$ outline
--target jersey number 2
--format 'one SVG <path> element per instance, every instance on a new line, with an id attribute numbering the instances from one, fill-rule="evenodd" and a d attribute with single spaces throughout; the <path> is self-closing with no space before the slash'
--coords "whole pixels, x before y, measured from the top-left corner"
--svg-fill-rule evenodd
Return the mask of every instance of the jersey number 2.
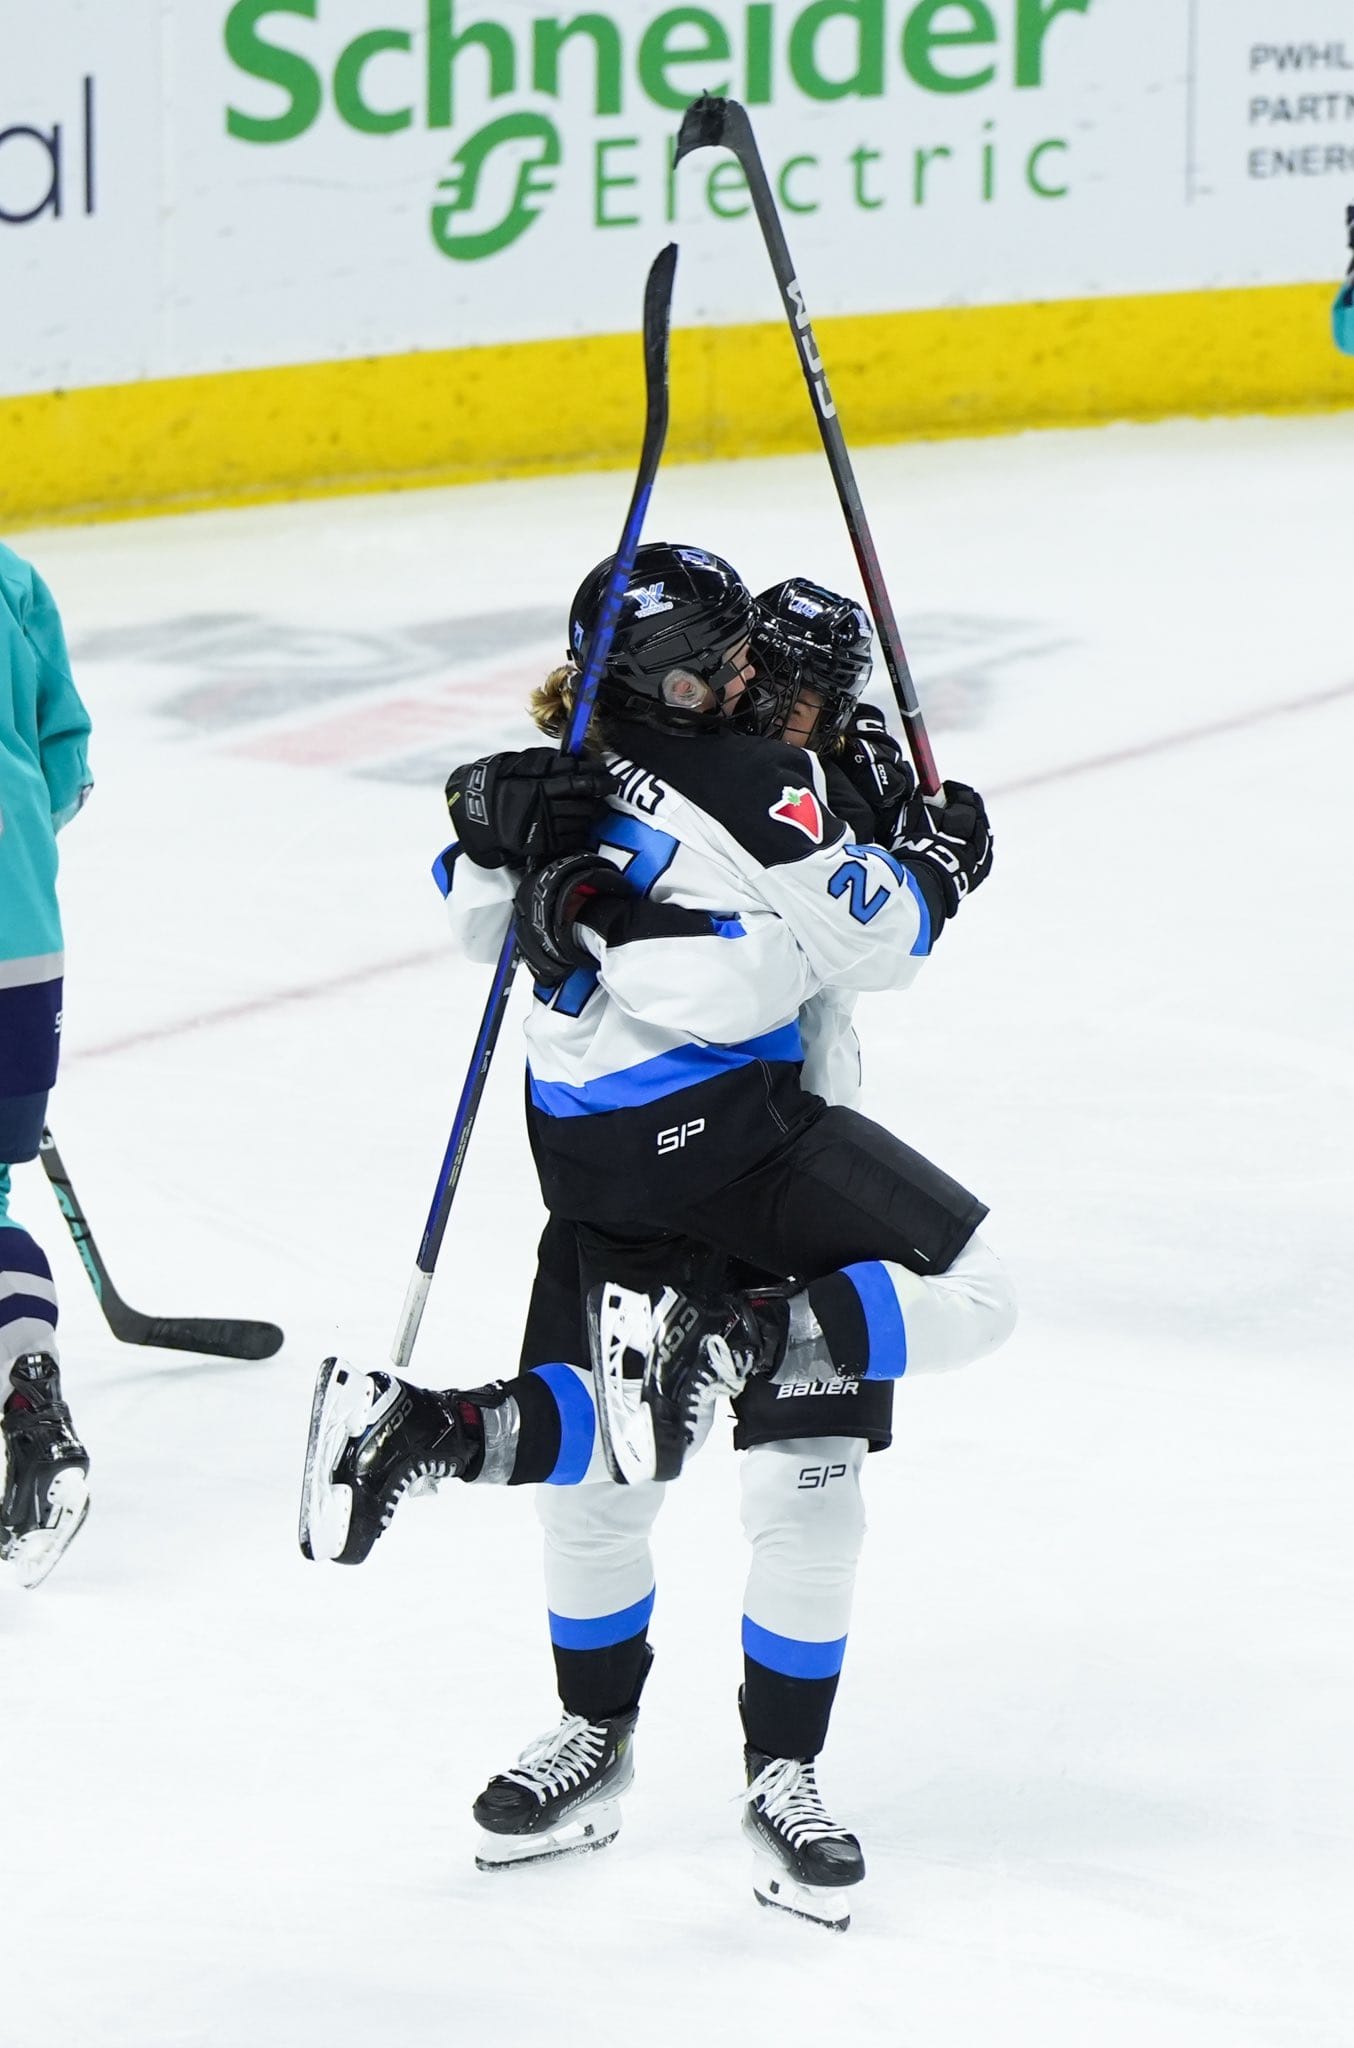
<path id="1" fill-rule="evenodd" d="M 828 893 L 835 898 L 848 897 L 850 913 L 855 920 L 864 924 L 869 922 L 882 910 L 889 898 L 889 891 L 882 885 L 871 894 L 866 895 L 869 883 L 868 871 L 862 860 L 848 859 L 836 869 L 827 884 Z"/>

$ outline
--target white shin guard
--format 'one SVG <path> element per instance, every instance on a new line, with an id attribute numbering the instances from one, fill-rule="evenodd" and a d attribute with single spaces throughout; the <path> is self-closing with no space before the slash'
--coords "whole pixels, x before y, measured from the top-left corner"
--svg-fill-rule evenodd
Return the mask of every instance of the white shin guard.
<path id="1" fill-rule="evenodd" d="M 742 1522 L 753 1552 L 745 1596 L 744 1615 L 755 1628 L 785 1644 L 810 1646 L 838 1643 L 848 1632 L 856 1572 L 866 1524 L 860 1477 L 868 1447 L 861 1438 L 813 1437 L 758 1445 L 746 1452 L 741 1471 Z"/>

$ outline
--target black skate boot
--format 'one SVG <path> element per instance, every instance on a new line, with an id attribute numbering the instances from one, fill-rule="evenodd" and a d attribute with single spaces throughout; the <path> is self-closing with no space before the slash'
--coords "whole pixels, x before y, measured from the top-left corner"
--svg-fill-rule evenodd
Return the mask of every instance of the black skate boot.
<path id="1" fill-rule="evenodd" d="M 864 1880 L 865 1866 L 859 1840 L 829 1817 L 816 1785 L 813 1761 L 771 1757 L 749 1746 L 744 1749 L 748 1782 L 742 1827 L 755 1852 L 753 1888 L 759 1903 L 804 1917 L 837 1932 L 850 1926 L 851 1891 Z"/>
<path id="2" fill-rule="evenodd" d="M 62 1398 L 58 1367 L 47 1354 L 26 1354 L 13 1363 L 10 1375 L 11 1393 L 0 1421 L 7 1454 L 7 1476 L 0 1512 L 0 1557 L 12 1563 L 24 1587 L 34 1587 L 47 1576 L 80 1529 L 88 1512 L 88 1454 L 75 1435 L 69 1410 Z"/>
<path id="3" fill-rule="evenodd" d="M 632 1737 L 638 1714 L 638 1691 L 633 1705 L 620 1715 L 595 1722 L 566 1713 L 557 1728 L 527 1747 L 509 1772 L 493 1777 L 474 1804 L 473 1815 L 483 1832 L 475 1864 L 487 1871 L 599 1849 L 614 1840 L 621 1826 L 620 1796 L 633 1780 Z"/>
<path id="4" fill-rule="evenodd" d="M 787 1298 L 770 1294 L 730 1295 L 706 1305 L 667 1287 L 657 1297 L 609 1283 L 589 1291 L 588 1322 L 596 1404 L 609 1471 L 618 1483 L 675 1479 L 718 1394 L 738 1395 L 751 1377 L 775 1373 L 784 1355 L 789 1324 Z"/>
<path id="5" fill-rule="evenodd" d="M 322 1364 L 315 1391 L 304 1478 L 299 1531 L 300 1548 L 306 1557 L 355 1564 L 364 1561 L 407 1492 L 433 1492 L 442 1478 L 474 1479 L 480 1475 L 486 1446 L 485 1409 L 515 1410 L 515 1403 L 494 1400 L 499 1389 L 480 1389 L 472 1396 L 451 1389 L 440 1392 L 411 1385 L 384 1371 L 362 1374 L 333 1357 Z"/>

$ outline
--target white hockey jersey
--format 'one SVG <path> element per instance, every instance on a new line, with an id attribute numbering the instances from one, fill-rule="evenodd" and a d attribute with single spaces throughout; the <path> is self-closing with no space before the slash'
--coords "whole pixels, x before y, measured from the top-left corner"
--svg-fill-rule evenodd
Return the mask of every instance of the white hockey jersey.
<path id="1" fill-rule="evenodd" d="M 693 915 L 679 933 L 638 907 L 616 943 L 580 928 L 597 966 L 576 972 L 557 990 L 538 987 L 526 1029 L 530 1123 L 546 1201 L 561 1213 L 597 1217 L 644 1203 L 646 1191 L 679 1186 L 684 1196 L 735 1178 L 773 1150 L 809 1102 L 805 1083 L 821 1077 L 839 1100 L 850 1003 L 859 991 L 907 986 L 931 947 L 932 911 L 915 874 L 881 847 L 856 840 L 827 804 L 822 766 L 812 754 L 724 729 L 694 735 L 637 724 L 613 727 L 616 792 L 596 833 L 598 848 L 626 874 L 642 904 L 680 907 Z M 496 959 L 507 927 L 515 874 L 443 859 L 454 930 L 471 958 Z"/>

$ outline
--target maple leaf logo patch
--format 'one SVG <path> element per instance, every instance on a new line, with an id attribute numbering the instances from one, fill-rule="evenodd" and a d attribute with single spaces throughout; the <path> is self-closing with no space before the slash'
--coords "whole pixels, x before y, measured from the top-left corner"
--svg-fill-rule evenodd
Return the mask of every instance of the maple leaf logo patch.
<path id="1" fill-rule="evenodd" d="M 823 824 L 821 808 L 812 789 L 785 787 L 779 802 L 770 807 L 769 815 L 773 818 L 794 826 L 815 844 L 821 844 L 823 836 Z"/>

